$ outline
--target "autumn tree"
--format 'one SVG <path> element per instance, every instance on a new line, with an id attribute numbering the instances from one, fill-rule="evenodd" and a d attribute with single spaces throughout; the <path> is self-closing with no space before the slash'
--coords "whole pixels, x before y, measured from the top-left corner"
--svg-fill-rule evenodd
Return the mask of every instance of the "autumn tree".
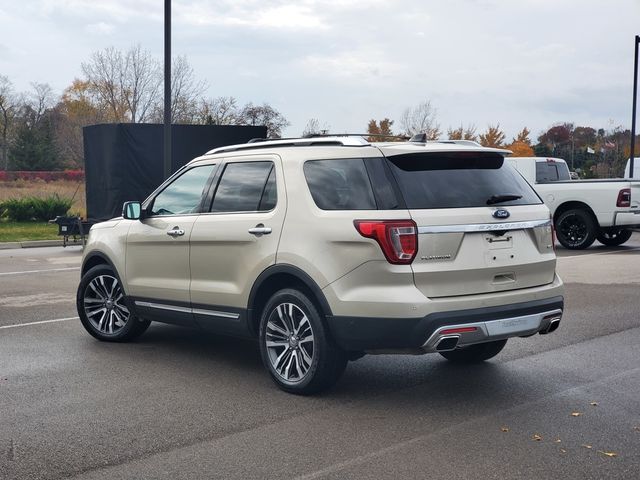
<path id="1" fill-rule="evenodd" d="M 404 134 L 410 137 L 420 133 L 425 133 L 428 140 L 436 140 L 441 136 L 440 126 L 436 120 L 436 110 L 428 99 L 412 107 L 408 107 L 403 113 L 400 120 L 400 124 Z"/>
<path id="2" fill-rule="evenodd" d="M 505 139 L 505 134 L 500 128 L 499 123 L 494 126 L 493 125 L 489 125 L 486 131 L 479 135 L 479 143 L 486 147 L 501 148 Z"/>
<path id="3" fill-rule="evenodd" d="M 302 133 L 302 137 L 307 137 L 315 135 L 321 135 L 325 134 L 329 131 L 329 127 L 326 123 L 321 126 L 319 120 L 315 118 L 312 118 L 308 120 Z"/>
<path id="4" fill-rule="evenodd" d="M 477 141 L 476 129 L 475 125 L 470 125 L 466 127 L 461 126 L 455 129 L 449 128 L 447 133 L 449 140 L 464 140 Z"/>
<path id="5" fill-rule="evenodd" d="M 367 140 L 371 142 L 391 141 L 395 141 L 398 139 L 392 135 L 394 135 L 391 128 L 393 125 L 394 121 L 387 118 L 385 118 L 379 121 L 372 119 L 368 122 L 367 132 L 370 136 Z"/>

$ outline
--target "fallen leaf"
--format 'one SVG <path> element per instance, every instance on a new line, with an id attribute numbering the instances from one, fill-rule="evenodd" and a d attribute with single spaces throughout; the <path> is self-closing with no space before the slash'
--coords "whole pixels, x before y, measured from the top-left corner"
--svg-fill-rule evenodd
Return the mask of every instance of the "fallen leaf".
<path id="1" fill-rule="evenodd" d="M 592 449 L 592 446 L 587 444 L 585 444 L 581 445 L 581 446 L 588 449 Z"/>
<path id="2" fill-rule="evenodd" d="M 571 416 L 576 417 L 578 417 L 582 415 L 582 413 L 580 412 L 573 412 L 572 411 Z"/>
<path id="3" fill-rule="evenodd" d="M 563 448 L 561 448 L 560 451 L 562 453 L 566 453 L 567 451 Z"/>
<path id="4" fill-rule="evenodd" d="M 540 441 L 542 440 L 542 436 L 538 435 L 539 434 L 534 434 L 532 437 L 532 439 L 536 441 Z"/>
<path id="5" fill-rule="evenodd" d="M 596 406 L 600 405 L 598 403 L 598 402 L 593 401 L 589 403 L 591 404 L 590 405 L 595 407 Z"/>
<path id="6" fill-rule="evenodd" d="M 640 426 L 636 426 L 635 428 L 634 426 L 634 430 L 640 432 Z"/>
<path id="7" fill-rule="evenodd" d="M 613 452 L 598 451 L 598 453 L 600 453 L 608 457 L 616 457 L 618 456 L 617 453 Z"/>
<path id="8" fill-rule="evenodd" d="M 561 443 L 561 438 L 560 440 L 559 438 L 555 440 L 555 443 Z"/>
<path id="9" fill-rule="evenodd" d="M 507 433 L 505 432 L 509 432 L 509 427 L 501 427 L 501 431 Z"/>

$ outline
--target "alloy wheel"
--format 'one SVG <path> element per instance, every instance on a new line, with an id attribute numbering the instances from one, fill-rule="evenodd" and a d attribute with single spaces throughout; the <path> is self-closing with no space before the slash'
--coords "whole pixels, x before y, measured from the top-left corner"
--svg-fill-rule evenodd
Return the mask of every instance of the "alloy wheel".
<path id="1" fill-rule="evenodd" d="M 294 303 L 281 303 L 272 310 L 267 321 L 265 339 L 268 357 L 273 369 L 280 377 L 288 382 L 300 382 L 308 372 L 313 362 L 314 354 L 314 333 L 308 318 L 304 311 Z"/>
<path id="2" fill-rule="evenodd" d="M 101 333 L 109 335 L 118 333 L 126 324 L 130 317 L 130 313 L 124 301 L 124 294 L 118 279 L 110 275 L 99 275 L 90 281 L 84 291 L 83 302 L 84 311 L 88 320 L 95 329 Z"/>

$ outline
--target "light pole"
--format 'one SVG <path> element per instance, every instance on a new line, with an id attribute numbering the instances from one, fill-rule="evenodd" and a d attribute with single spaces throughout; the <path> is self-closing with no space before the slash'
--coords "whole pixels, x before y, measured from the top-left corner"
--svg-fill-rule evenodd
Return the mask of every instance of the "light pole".
<path id="1" fill-rule="evenodd" d="M 634 178 L 634 166 L 635 152 L 636 118 L 637 95 L 638 79 L 638 50 L 640 42 L 640 36 L 636 35 L 635 38 L 634 72 L 633 95 L 632 118 L 631 134 L 630 157 L 630 178 Z"/>
<path id="2" fill-rule="evenodd" d="M 167 179 L 171 174 L 172 169 L 171 154 L 171 0 L 165 0 L 164 3 L 164 126 L 163 131 L 164 135 L 164 179 Z"/>

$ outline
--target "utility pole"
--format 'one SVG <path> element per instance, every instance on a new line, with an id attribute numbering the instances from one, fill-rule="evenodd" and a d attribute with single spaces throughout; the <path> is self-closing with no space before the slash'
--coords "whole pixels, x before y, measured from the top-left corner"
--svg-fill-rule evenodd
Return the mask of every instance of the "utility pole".
<path id="1" fill-rule="evenodd" d="M 630 178 L 634 178 L 635 143 L 636 129 L 636 113 L 637 99 L 638 77 L 638 52 L 640 41 L 640 36 L 636 35 L 635 38 L 634 72 L 633 95 L 632 118 L 630 153 Z"/>
<path id="2" fill-rule="evenodd" d="M 171 55 L 171 0 L 164 0 L 164 131 L 164 179 L 167 179 L 172 173 L 171 148 Z"/>

